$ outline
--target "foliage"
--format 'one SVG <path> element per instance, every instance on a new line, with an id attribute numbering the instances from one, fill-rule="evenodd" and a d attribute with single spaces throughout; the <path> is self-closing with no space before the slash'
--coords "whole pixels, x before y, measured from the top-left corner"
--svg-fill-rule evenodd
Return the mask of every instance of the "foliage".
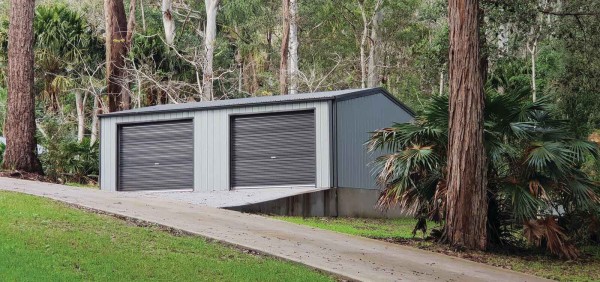
<path id="1" fill-rule="evenodd" d="M 50 113 L 56 112 L 65 98 L 59 96 L 67 90 L 75 88 L 76 80 L 83 76 L 83 69 L 86 65 L 95 63 L 103 58 L 103 46 L 95 32 L 84 17 L 64 4 L 60 3 L 55 3 L 38 6 L 35 11 L 34 28 L 36 38 L 35 59 L 38 79 L 37 83 L 42 89 L 40 96 L 48 106 Z"/>
<path id="2" fill-rule="evenodd" d="M 575 257 L 576 253 L 567 239 L 564 220 L 570 215 L 595 212 L 599 205 L 599 187 L 581 168 L 588 158 L 597 159 L 599 155 L 598 148 L 594 143 L 573 137 L 565 122 L 555 117 L 550 97 L 545 97 L 535 102 L 530 101 L 528 87 L 517 80 L 491 79 L 487 86 L 485 121 L 485 144 L 488 162 L 488 189 L 490 208 L 488 220 L 489 240 L 494 243 L 511 241 L 514 229 L 525 224 L 530 242 L 547 247 L 552 253 L 569 258 Z M 392 127 L 379 130 L 373 134 L 369 143 L 370 150 L 389 150 L 393 152 L 376 160 L 379 173 L 378 181 L 384 188 L 379 203 L 383 206 L 399 205 L 417 217 L 443 221 L 445 200 L 445 173 L 447 140 L 448 96 L 434 97 L 412 124 L 396 124 Z M 497 92 L 502 89 L 503 94 Z"/>
<path id="3" fill-rule="evenodd" d="M 0 271 L 4 280 L 19 280 L 25 277 L 33 281 L 195 281 L 199 280 L 216 281 L 331 281 L 332 278 L 301 265 L 276 259 L 252 255 L 197 236 L 189 236 L 173 235 L 154 227 L 138 227 L 124 221 L 108 216 L 85 212 L 48 199 L 18 193 L 0 192 L 0 244 L 3 248 L 0 252 Z"/>
<path id="4" fill-rule="evenodd" d="M 40 156 L 45 172 L 49 179 L 63 183 L 67 182 L 90 183 L 95 183 L 99 174 L 99 146 L 97 142 L 91 146 L 89 138 L 85 138 L 81 143 L 78 143 L 74 135 L 69 134 L 67 130 L 57 123 L 57 119 L 51 118 L 43 122 L 46 135 L 41 138 L 41 143 L 44 148 L 43 152 Z"/>
<path id="5" fill-rule="evenodd" d="M 0 143 L 0 164 L 1 164 L 3 160 L 4 154 L 6 147 L 7 146 L 3 143 Z"/>

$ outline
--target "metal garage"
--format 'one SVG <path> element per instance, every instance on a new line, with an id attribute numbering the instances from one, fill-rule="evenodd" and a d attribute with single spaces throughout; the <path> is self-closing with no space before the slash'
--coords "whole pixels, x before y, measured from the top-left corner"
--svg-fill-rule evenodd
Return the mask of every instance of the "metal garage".
<path id="1" fill-rule="evenodd" d="M 193 120 L 188 120 L 151 123 L 138 123 L 126 124 L 119 126 L 118 131 L 119 138 L 118 143 L 119 152 L 118 165 L 118 185 L 117 190 L 122 191 L 147 190 L 168 190 L 193 189 Z"/>
<path id="2" fill-rule="evenodd" d="M 100 186 L 102 190 L 111 191 L 166 190 L 192 190 L 196 192 L 224 191 L 248 188 L 292 188 L 289 190 L 340 188 L 369 189 L 376 200 L 378 193 L 373 168 L 369 165 L 378 155 L 367 153 L 364 144 L 373 130 L 391 125 L 396 122 L 409 122 L 413 116 L 411 111 L 382 88 L 372 88 L 312 93 L 161 105 L 100 115 Z"/>
<path id="3" fill-rule="evenodd" d="M 314 110 L 304 111 L 233 116 L 231 120 L 231 179 L 232 187 L 237 189 L 246 188 L 258 188 L 274 186 L 316 186 L 316 154 L 315 115 Z"/>

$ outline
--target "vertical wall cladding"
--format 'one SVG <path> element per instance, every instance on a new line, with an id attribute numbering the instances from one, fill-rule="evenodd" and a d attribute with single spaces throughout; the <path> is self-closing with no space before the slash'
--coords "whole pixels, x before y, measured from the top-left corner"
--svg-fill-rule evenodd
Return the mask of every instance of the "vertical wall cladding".
<path id="1" fill-rule="evenodd" d="M 101 118 L 101 144 L 100 185 L 103 190 L 116 191 L 117 173 L 117 127 L 119 123 L 145 122 L 184 119 L 189 118 L 194 118 L 194 191 L 230 190 L 230 119 L 232 115 L 314 109 L 316 124 L 316 167 L 317 187 L 331 187 L 331 121 L 330 123 L 331 101 L 319 101 L 317 102 L 306 102 L 214 109 L 209 109 L 196 111 L 119 116 L 106 116 Z"/>
<path id="2" fill-rule="evenodd" d="M 316 151 L 317 155 L 316 174 L 317 187 L 331 187 L 330 178 L 331 151 L 330 144 L 330 119 L 331 101 L 315 102 L 295 103 L 218 109 L 199 111 L 195 112 L 195 147 L 200 149 L 196 150 L 195 185 L 195 191 L 229 190 L 231 186 L 230 179 L 230 124 L 231 116 L 236 115 L 314 109 L 316 124 Z"/>
<path id="3" fill-rule="evenodd" d="M 102 190 L 112 191 L 116 191 L 117 173 L 117 154 L 118 150 L 117 143 L 118 135 L 117 128 L 119 124 L 126 123 L 136 123 L 171 120 L 177 120 L 189 118 L 193 118 L 193 113 L 189 112 L 176 112 L 173 113 L 137 115 L 117 116 L 105 116 L 100 119 L 100 154 L 100 184 Z"/>
<path id="4" fill-rule="evenodd" d="M 337 161 L 337 186 L 344 188 L 356 188 L 377 189 L 376 181 L 376 177 L 372 163 L 376 158 L 385 152 L 378 152 L 368 153 L 366 149 L 365 142 L 370 138 L 370 133 L 377 129 L 388 127 L 395 123 L 409 122 L 413 119 L 412 115 L 404 109 L 393 102 L 383 94 L 377 94 L 357 98 L 339 101 L 336 105 L 336 125 L 337 135 L 336 139 Z"/>

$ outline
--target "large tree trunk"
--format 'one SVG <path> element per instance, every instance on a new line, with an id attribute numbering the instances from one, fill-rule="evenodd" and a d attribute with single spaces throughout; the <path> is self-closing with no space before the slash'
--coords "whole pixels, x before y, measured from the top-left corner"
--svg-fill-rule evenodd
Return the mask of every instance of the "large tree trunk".
<path id="1" fill-rule="evenodd" d="M 104 5 L 106 29 L 106 67 L 108 106 L 110 113 L 124 109 L 124 105 L 128 105 L 129 101 L 124 101 L 123 96 L 125 80 L 124 77 L 126 74 L 124 69 L 125 63 L 124 57 L 127 52 L 127 23 L 123 0 L 105 0 Z"/>
<path id="2" fill-rule="evenodd" d="M 448 179 L 446 218 L 444 237 L 451 245 L 472 249 L 485 249 L 487 244 L 486 218 L 487 220 L 486 169 L 485 149 L 483 143 L 483 116 L 484 104 L 483 81 L 481 66 L 479 44 L 478 0 L 449 0 L 449 18 L 450 40 L 449 67 L 450 94 L 449 109 Z"/>
<path id="3" fill-rule="evenodd" d="M 290 5 L 289 9 L 290 15 L 289 47 L 289 65 L 290 87 L 290 94 L 298 94 L 299 67 L 298 48 L 299 44 L 297 31 L 298 29 L 298 9 L 297 0 L 290 0 Z"/>
<path id="4" fill-rule="evenodd" d="M 289 50 L 289 43 L 290 21 L 290 13 L 289 8 L 290 4 L 290 0 L 282 0 L 282 17 L 283 21 L 282 26 L 282 38 L 280 56 L 281 57 L 279 73 L 279 81 L 280 95 L 288 94 L 288 64 L 289 56 L 288 58 Z"/>
<path id="5" fill-rule="evenodd" d="M 165 35 L 165 37 L 167 44 L 171 45 L 174 43 L 175 33 L 175 22 L 173 18 L 172 9 L 172 0 L 162 0 L 162 16 Z"/>
<path id="6" fill-rule="evenodd" d="M 5 127 L 6 149 L 4 157 L 3 168 L 13 170 L 19 170 L 36 173 L 43 173 L 41 164 L 37 156 L 37 148 L 35 136 L 36 131 L 34 91 L 34 57 L 33 46 L 34 42 L 33 23 L 35 4 L 35 0 L 11 0 L 8 47 L 8 83 L 7 116 Z"/>
<path id="7" fill-rule="evenodd" d="M 212 100 L 214 95 L 213 90 L 213 60 L 215 47 L 216 35 L 216 18 L 219 4 L 219 0 L 205 0 L 206 12 L 207 20 L 206 18 L 205 39 L 204 41 L 205 49 L 203 69 L 203 100 Z"/>
<path id="8" fill-rule="evenodd" d="M 379 83 L 379 75 L 377 66 L 379 63 L 379 51 L 381 43 L 379 36 L 379 25 L 383 18 L 383 14 L 381 10 L 375 12 L 375 14 L 372 20 L 371 31 L 371 43 L 369 51 L 368 64 L 367 68 L 368 76 L 367 87 L 377 87 Z"/>

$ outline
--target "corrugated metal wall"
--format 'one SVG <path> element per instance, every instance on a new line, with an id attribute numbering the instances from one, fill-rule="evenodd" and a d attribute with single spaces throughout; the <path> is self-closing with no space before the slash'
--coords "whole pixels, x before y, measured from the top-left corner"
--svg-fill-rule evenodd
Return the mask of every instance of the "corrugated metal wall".
<path id="1" fill-rule="evenodd" d="M 295 110 L 314 109 L 316 117 L 317 187 L 331 187 L 331 149 L 330 134 L 331 124 L 330 117 L 331 101 L 326 101 L 315 102 L 295 103 L 232 108 L 217 109 L 189 112 L 180 112 L 172 113 L 106 117 L 101 118 L 101 152 L 100 181 L 102 190 L 114 191 L 116 187 L 117 124 L 122 123 L 170 120 L 189 118 L 194 118 L 194 156 L 195 160 L 194 175 L 194 191 L 230 190 L 230 180 L 229 176 L 230 170 L 229 162 L 230 156 L 230 129 L 229 125 L 230 115 L 249 113 L 264 113 Z"/>
<path id="2" fill-rule="evenodd" d="M 380 152 L 368 153 L 364 144 L 368 139 L 370 135 L 369 133 L 377 129 L 390 126 L 395 122 L 408 122 L 412 120 L 411 114 L 406 111 L 382 94 L 376 94 L 337 102 L 336 107 L 337 140 L 336 144 L 337 152 L 337 186 L 344 188 L 358 188 L 377 189 L 375 173 L 373 171 L 373 166 L 368 165 L 377 157 L 384 153 Z"/>

